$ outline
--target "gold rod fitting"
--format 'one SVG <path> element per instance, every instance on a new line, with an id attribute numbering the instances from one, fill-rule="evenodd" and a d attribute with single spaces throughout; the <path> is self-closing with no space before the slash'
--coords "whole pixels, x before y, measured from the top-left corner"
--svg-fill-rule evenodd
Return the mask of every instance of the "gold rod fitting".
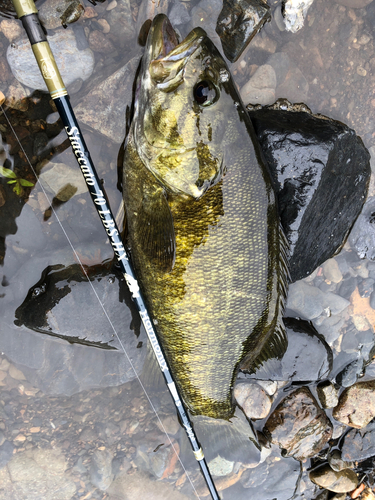
<path id="1" fill-rule="evenodd" d="M 204 454 L 202 448 L 201 448 L 197 451 L 193 451 L 195 457 L 197 461 L 199 461 L 203 459 L 204 459 Z"/>
<path id="2" fill-rule="evenodd" d="M 48 42 L 40 42 L 31 46 L 44 80 L 50 93 L 52 98 L 57 98 L 68 94 L 57 66 Z"/>
<path id="3" fill-rule="evenodd" d="M 13 0 L 13 4 L 17 14 L 18 18 L 20 19 L 24 16 L 31 14 L 36 14 L 39 12 L 38 11 L 33 0 Z"/>

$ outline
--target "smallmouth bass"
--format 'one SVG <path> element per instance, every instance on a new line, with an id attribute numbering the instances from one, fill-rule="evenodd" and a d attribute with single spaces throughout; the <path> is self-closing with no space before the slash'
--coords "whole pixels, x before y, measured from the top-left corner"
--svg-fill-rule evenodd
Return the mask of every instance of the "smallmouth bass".
<path id="1" fill-rule="evenodd" d="M 274 192 L 252 125 L 224 60 L 203 29 L 197 27 L 180 43 L 167 17 L 161 14 L 155 17 L 149 32 L 136 88 L 133 118 L 128 135 L 124 160 L 123 189 L 127 229 L 127 241 L 140 285 L 177 385 L 190 412 L 194 415 L 224 419 L 232 417 L 235 411 L 232 390 L 240 364 L 255 365 L 283 352 L 287 346 L 282 318 L 288 276 L 286 254 L 287 243 L 279 222 Z"/>

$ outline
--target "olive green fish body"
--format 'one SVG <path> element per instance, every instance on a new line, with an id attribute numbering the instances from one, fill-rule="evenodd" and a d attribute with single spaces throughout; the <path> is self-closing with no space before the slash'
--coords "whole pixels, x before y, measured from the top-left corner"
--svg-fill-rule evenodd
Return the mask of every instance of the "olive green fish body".
<path id="1" fill-rule="evenodd" d="M 267 170 L 262 161 L 252 127 L 224 62 L 212 43 L 203 34 L 190 58 L 197 56 L 189 68 L 190 59 L 186 64 L 184 78 L 175 89 L 169 90 L 165 105 L 165 91 L 157 92 L 146 104 L 145 121 L 159 105 L 162 109 L 154 113 L 153 126 L 159 127 L 172 109 L 173 135 L 169 129 L 169 144 L 173 143 L 172 154 L 165 148 L 142 150 L 137 113 L 129 134 L 124 164 L 124 195 L 128 232 L 128 241 L 140 285 L 144 294 L 175 380 L 189 409 L 193 414 L 226 419 L 233 415 L 232 389 L 239 364 L 244 358 L 254 362 L 275 335 L 282 336 L 281 318 L 287 273 L 285 265 L 285 239 L 279 224 L 274 194 Z M 195 106 L 193 90 L 205 75 L 223 74 L 225 78 L 214 80 L 220 97 L 207 109 Z M 167 167 L 178 175 L 161 173 L 157 155 L 167 158 Z M 180 152 L 181 162 L 173 166 L 180 145 L 187 144 L 187 149 L 193 148 L 195 140 L 195 149 Z M 189 171 L 189 161 L 184 165 L 184 156 L 191 157 L 193 165 Z M 209 61 L 200 66 L 208 53 Z"/>

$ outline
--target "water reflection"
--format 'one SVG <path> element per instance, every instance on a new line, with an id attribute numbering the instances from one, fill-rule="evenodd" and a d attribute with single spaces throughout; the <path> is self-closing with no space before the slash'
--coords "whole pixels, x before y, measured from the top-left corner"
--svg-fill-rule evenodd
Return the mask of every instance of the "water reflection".
<path id="1" fill-rule="evenodd" d="M 0 466 L 0 484 L 7 499 L 12 488 L 16 498 L 53 498 L 53 491 L 60 490 L 62 498 L 123 498 L 149 494 L 154 498 L 195 498 L 193 489 L 180 464 L 174 460 L 170 444 L 137 381 L 122 384 L 131 367 L 121 350 L 105 350 L 52 338 L 28 328 L 34 311 L 31 296 L 48 266 L 76 270 L 77 262 L 66 236 L 89 266 L 113 258 L 88 195 L 71 178 L 77 169 L 49 96 L 17 82 L 7 62 L 6 51 L 22 32 L 16 25 L 0 22 L 0 83 L 6 99 L 5 110 L 22 148 L 2 112 L 0 116 L 4 167 L 13 169 L 19 178 L 36 182 L 30 163 L 38 175 L 52 171 L 45 181 L 16 194 L 6 178 L 0 177 L 0 240 L 1 267 L 0 372 Z M 365 8 L 349 8 L 336 1 L 314 0 L 303 29 L 295 34 L 281 31 L 275 19 L 258 34 L 238 61 L 229 66 L 244 97 L 253 96 L 255 103 L 286 96 L 291 101 L 305 100 L 311 109 L 347 123 L 360 135 L 372 153 L 374 144 L 373 91 L 375 59 L 373 37 L 374 1 Z M 72 30 L 77 51 L 90 49 L 93 72 L 86 81 L 77 75 L 71 85 L 72 100 L 80 121 L 86 125 L 85 137 L 114 210 L 121 204 L 121 194 L 116 190 L 118 149 L 125 132 L 125 109 L 131 98 L 133 76 L 141 49 L 137 44 L 137 33 L 146 18 L 167 11 L 183 38 L 196 25 L 201 25 L 221 48 L 215 27 L 222 4 L 215 1 L 160 3 L 117 0 L 87 8 Z M 363 371 L 363 356 L 370 360 L 374 334 L 373 287 L 374 267 L 346 246 L 340 256 L 316 270 L 303 286 L 297 285 L 291 309 L 312 321 L 334 351 L 333 376 L 358 359 L 350 380 L 356 380 Z M 256 474 L 236 463 L 231 468 L 223 461 L 215 469 L 217 482 L 224 486 L 223 498 L 245 498 L 254 490 L 259 498 L 290 498 L 297 483 L 297 498 L 315 498 L 317 491 L 304 471 L 300 478 L 298 463 L 280 456 L 276 445 Z M 89 333 L 96 332 L 96 340 L 110 342 L 113 331 L 89 285 L 81 292 L 78 285 L 65 298 L 73 301 L 62 305 L 61 316 L 51 318 L 52 302 L 38 303 L 38 314 L 45 313 L 56 330 L 74 329 L 71 337 L 87 339 Z M 132 336 L 135 355 L 145 350 L 142 337 L 126 305 L 119 296 L 119 282 L 111 283 L 106 276 L 92 281 L 118 333 Z M 184 450 L 184 442 L 168 396 L 159 390 L 151 399 L 173 444 Z M 269 484 L 277 463 L 294 479 L 292 484 Z M 78 190 L 58 207 L 53 202 L 69 182 Z M 272 395 L 274 408 L 284 395 L 281 383 Z M 23 326 L 15 325 L 15 311 L 23 305 Z M 334 438 L 340 437 L 345 428 L 335 421 Z M 47 31 L 65 36 L 63 27 L 55 26 Z M 194 470 L 190 479 L 199 487 L 200 473 Z M 53 279 L 48 286 L 65 288 L 66 284 Z M 151 481 L 144 469 L 163 482 Z M 53 183 L 66 172 L 63 185 Z M 182 489 L 182 493 L 171 491 L 170 483 Z M 57 211 L 45 216 L 52 205 Z M 187 452 L 181 460 L 189 465 Z M 372 468 L 366 476 L 371 485 Z M 369 194 L 375 195 L 372 179 Z M 339 378 L 348 380 L 348 370 Z"/>

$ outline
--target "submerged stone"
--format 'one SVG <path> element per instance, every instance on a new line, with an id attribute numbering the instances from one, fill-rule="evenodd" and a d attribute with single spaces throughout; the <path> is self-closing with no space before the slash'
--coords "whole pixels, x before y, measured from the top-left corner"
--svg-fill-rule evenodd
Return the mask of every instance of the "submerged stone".
<path id="1" fill-rule="evenodd" d="M 60 30 L 48 37 L 48 40 L 52 51 L 55 56 L 57 65 L 66 86 L 70 89 L 70 85 L 78 79 L 87 80 L 91 75 L 93 71 L 95 62 L 93 53 L 89 47 L 83 29 L 77 29 L 71 30 Z M 39 69 L 32 51 L 28 38 L 24 38 L 12 44 L 8 47 L 7 54 L 7 59 L 12 72 L 14 76 L 20 83 L 33 89 L 42 90 L 47 92 L 47 88 Z"/>
<path id="2" fill-rule="evenodd" d="M 364 361 L 362 357 L 351 362 L 341 371 L 340 371 L 336 377 L 336 382 L 342 387 L 349 387 L 355 384 L 362 373 L 364 366 Z"/>
<path id="3" fill-rule="evenodd" d="M 224 0 L 222 9 L 217 20 L 216 31 L 220 37 L 224 53 L 228 60 L 235 62 L 239 57 L 256 34 L 270 18 L 270 7 L 262 0 Z"/>
<path id="4" fill-rule="evenodd" d="M 312 115 L 305 105 L 292 106 L 287 101 L 279 100 L 272 106 L 261 109 L 250 109 L 249 113 L 262 149 L 270 169 L 278 199 L 281 220 L 291 247 L 290 268 L 293 282 L 312 273 L 314 269 L 333 256 L 342 246 L 346 237 L 362 208 L 367 192 L 370 175 L 370 156 L 362 141 L 353 130 L 342 123 L 319 115 Z"/>
<path id="5" fill-rule="evenodd" d="M 303 387 L 288 395 L 277 407 L 268 419 L 264 429 L 266 433 L 270 435 L 271 441 L 285 450 L 285 454 L 299 460 L 311 457 L 317 454 L 325 445 L 331 437 L 332 433 L 332 425 L 323 411 L 319 406 L 308 388 Z"/>
<path id="6" fill-rule="evenodd" d="M 358 476 L 353 470 L 347 469 L 340 471 L 334 471 L 328 464 L 317 468 L 310 472 L 309 477 L 314 483 L 321 487 L 337 493 L 344 493 L 352 491 L 358 485 Z"/>
<path id="7" fill-rule="evenodd" d="M 328 461 L 331 467 L 334 471 L 339 471 L 350 468 L 353 468 L 354 465 L 353 462 L 346 460 L 343 459 L 342 453 L 338 449 L 334 449 L 329 453 L 328 457 Z"/>
<path id="8" fill-rule="evenodd" d="M 140 55 L 134 57 L 121 68 L 116 71 L 86 94 L 82 100 L 75 108 L 75 112 L 78 120 L 82 123 L 118 144 L 122 143 L 125 135 L 124 118 L 126 114 L 126 108 L 131 106 L 132 98 L 132 90 L 135 73 L 140 59 Z M 121 122 L 121 126 L 117 125 Z"/>

